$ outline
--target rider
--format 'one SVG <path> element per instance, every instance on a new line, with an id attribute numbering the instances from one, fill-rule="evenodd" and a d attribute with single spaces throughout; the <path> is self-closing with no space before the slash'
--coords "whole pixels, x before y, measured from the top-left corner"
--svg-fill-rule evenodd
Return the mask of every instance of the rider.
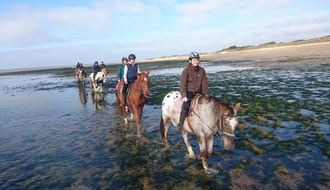
<path id="1" fill-rule="evenodd" d="M 103 68 L 106 68 L 106 66 L 102 60 L 100 67 L 102 71 Z"/>
<path id="2" fill-rule="evenodd" d="M 123 100 L 120 106 L 123 107 L 125 106 L 126 97 L 126 93 L 128 86 L 132 84 L 137 78 L 137 73 L 140 73 L 139 67 L 135 62 L 136 56 L 133 54 L 131 54 L 128 56 L 129 62 L 125 65 L 124 70 L 124 83 L 122 95 Z"/>
<path id="3" fill-rule="evenodd" d="M 92 67 L 92 72 L 94 73 L 93 76 L 93 81 L 95 84 L 95 78 L 98 72 L 102 71 L 101 70 L 100 66 L 99 66 L 97 61 L 95 61 L 93 66 Z"/>
<path id="4" fill-rule="evenodd" d="M 80 70 L 84 70 L 84 68 L 83 63 L 80 63 L 79 68 Z"/>
<path id="5" fill-rule="evenodd" d="M 80 65 L 79 61 L 76 66 L 76 69 L 78 69 Z"/>
<path id="6" fill-rule="evenodd" d="M 118 83 L 122 80 L 124 80 L 124 75 L 123 77 L 124 73 L 124 70 L 125 66 L 127 63 L 128 59 L 125 57 L 123 57 L 122 60 L 122 65 L 119 66 L 117 74 Z"/>
<path id="7" fill-rule="evenodd" d="M 180 114 L 180 117 L 179 122 L 176 128 L 177 130 L 181 131 L 183 126 L 184 120 L 189 110 L 191 102 L 194 96 L 198 93 L 202 94 L 203 92 L 205 96 L 209 96 L 209 91 L 207 81 L 207 76 L 204 68 L 200 67 L 199 64 L 200 55 L 196 52 L 191 52 L 189 55 L 189 61 L 190 63 L 187 68 L 184 69 L 181 76 L 180 83 L 180 93 L 183 98 L 183 105 L 182 110 Z"/>

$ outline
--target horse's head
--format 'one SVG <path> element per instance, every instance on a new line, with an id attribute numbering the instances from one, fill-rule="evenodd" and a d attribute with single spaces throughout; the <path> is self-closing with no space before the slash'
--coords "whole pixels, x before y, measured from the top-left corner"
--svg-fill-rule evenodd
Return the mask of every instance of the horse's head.
<path id="1" fill-rule="evenodd" d="M 140 87 L 145 97 L 149 97 L 150 96 L 149 85 L 150 82 L 148 76 L 150 72 L 149 70 L 147 73 L 137 73 L 138 79 L 137 77 L 138 83 L 138 84 Z"/>
<path id="2" fill-rule="evenodd" d="M 108 74 L 108 70 L 105 68 L 104 68 L 100 71 L 103 72 L 106 76 Z"/>
<path id="3" fill-rule="evenodd" d="M 240 108 L 240 103 L 238 103 L 235 107 L 235 108 L 230 107 L 228 104 L 220 104 L 220 111 L 221 113 L 219 118 L 220 120 L 220 129 L 219 129 L 222 136 L 223 145 L 226 150 L 230 150 L 230 149 L 234 148 L 234 140 L 236 127 L 237 127 L 239 123 L 238 122 L 237 113 Z"/>

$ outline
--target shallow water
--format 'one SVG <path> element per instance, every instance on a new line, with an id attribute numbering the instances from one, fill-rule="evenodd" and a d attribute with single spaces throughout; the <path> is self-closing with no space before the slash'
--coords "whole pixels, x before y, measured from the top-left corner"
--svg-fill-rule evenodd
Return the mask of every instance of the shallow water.
<path id="1" fill-rule="evenodd" d="M 172 63 L 163 68 L 161 64 L 140 64 L 141 70 L 151 70 L 150 78 L 151 82 L 150 87 L 151 95 L 143 111 L 142 124 L 142 139 L 136 138 L 136 125 L 134 121 L 125 126 L 123 119 L 114 112 L 115 97 L 113 88 L 117 79 L 109 75 L 104 94 L 92 93 L 88 86 L 80 87 L 73 77 L 62 77 L 50 74 L 5 76 L 0 76 L 0 111 L 1 115 L 0 126 L 0 189 L 101 189 L 217 189 L 238 188 L 261 189 L 329 189 L 330 173 L 330 126 L 329 121 L 330 93 L 330 66 L 326 65 L 286 67 L 280 68 L 234 68 L 226 64 L 206 62 L 200 64 L 207 70 L 210 93 L 233 106 L 238 102 L 242 103 L 239 115 L 240 126 L 236 131 L 235 148 L 228 152 L 222 148 L 219 139 L 215 138 L 214 153 L 208 160 L 209 165 L 218 173 L 209 175 L 204 172 L 201 162 L 189 159 L 185 155 L 187 151 L 181 135 L 171 127 L 169 137 L 172 147 L 167 149 L 158 132 L 162 98 L 169 92 L 178 89 L 180 74 L 185 65 Z M 194 135 L 189 135 L 195 154 L 200 151 Z"/>

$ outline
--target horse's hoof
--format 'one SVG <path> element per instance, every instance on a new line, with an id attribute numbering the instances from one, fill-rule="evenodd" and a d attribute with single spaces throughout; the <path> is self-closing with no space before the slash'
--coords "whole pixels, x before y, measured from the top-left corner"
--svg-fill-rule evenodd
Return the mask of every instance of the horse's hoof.
<path id="1" fill-rule="evenodd" d="M 207 174 L 211 175 L 219 173 L 219 171 L 212 168 L 206 168 L 208 169 L 204 169 L 204 172 Z"/>

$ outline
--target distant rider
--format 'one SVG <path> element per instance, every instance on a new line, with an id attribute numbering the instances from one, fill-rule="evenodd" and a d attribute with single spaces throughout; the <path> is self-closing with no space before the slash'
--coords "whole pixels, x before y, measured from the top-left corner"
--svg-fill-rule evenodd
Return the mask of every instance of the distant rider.
<path id="1" fill-rule="evenodd" d="M 126 96 L 127 89 L 137 78 L 137 73 L 140 73 L 139 66 L 135 63 L 136 57 L 134 54 L 131 54 L 128 56 L 129 62 L 125 65 L 124 70 L 124 83 L 122 95 L 123 101 L 120 106 L 123 107 L 125 106 Z"/>
<path id="2" fill-rule="evenodd" d="M 205 96 L 209 96 L 209 92 L 207 80 L 207 76 L 204 68 L 200 67 L 199 64 L 200 55 L 196 52 L 191 52 L 189 55 L 189 61 L 190 63 L 187 68 L 183 70 L 180 81 L 180 93 L 183 99 L 183 105 L 182 110 L 180 114 L 180 117 L 179 122 L 176 128 L 177 130 L 181 131 L 183 126 L 184 120 L 189 110 L 191 102 L 194 96 L 198 93 L 202 94 L 203 92 Z"/>
<path id="3" fill-rule="evenodd" d="M 127 63 L 128 59 L 125 57 L 123 57 L 122 60 L 122 64 L 119 66 L 117 74 L 117 79 L 118 81 L 117 80 L 118 84 L 121 80 L 124 80 L 124 69 Z"/>
<path id="4" fill-rule="evenodd" d="M 100 67 L 102 71 L 103 68 L 106 68 L 106 66 L 103 62 L 102 60 Z"/>
<path id="5" fill-rule="evenodd" d="M 101 70 L 100 66 L 99 66 L 97 61 L 95 61 L 93 66 L 92 67 L 92 72 L 94 73 L 93 76 L 93 81 L 95 84 L 95 78 L 98 72 L 102 71 Z"/>

